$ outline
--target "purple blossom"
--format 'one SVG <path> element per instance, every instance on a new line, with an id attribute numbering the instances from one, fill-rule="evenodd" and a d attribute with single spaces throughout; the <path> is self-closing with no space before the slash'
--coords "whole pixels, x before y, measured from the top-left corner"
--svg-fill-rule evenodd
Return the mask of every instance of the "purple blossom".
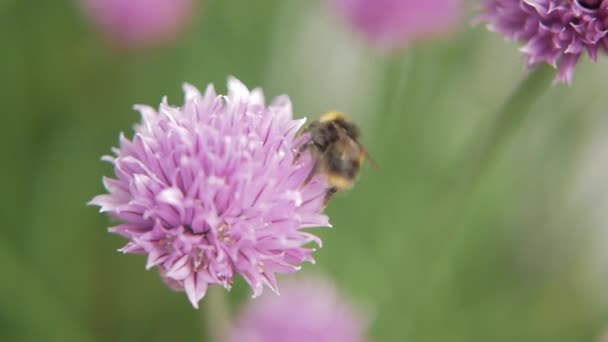
<path id="1" fill-rule="evenodd" d="M 294 342 L 362 342 L 366 340 L 365 334 L 367 319 L 340 295 L 330 282 L 321 278 L 309 278 L 298 282 L 292 281 L 283 284 L 280 296 L 267 296 L 251 301 L 240 314 L 234 326 L 228 335 L 227 342 L 283 342 L 287 341 Z"/>
<path id="2" fill-rule="evenodd" d="M 135 136 L 131 141 L 121 134 L 120 147 L 113 150 L 116 156 L 106 156 L 102 159 L 113 164 L 116 178 L 104 178 L 104 184 L 109 193 L 97 196 L 90 203 L 101 207 L 101 211 L 124 223 L 109 229 L 113 232 L 130 240 L 120 251 L 127 253 L 147 254 L 146 268 L 158 267 L 162 277 L 171 288 L 184 291 L 195 308 L 209 285 L 219 284 L 229 290 L 235 273 L 241 274 L 253 289 L 254 297 L 260 295 L 265 285 L 276 291 L 275 273 L 296 272 L 304 261 L 313 262 L 311 254 L 315 249 L 304 246 L 313 241 L 320 246 L 320 239 L 301 229 L 319 226 L 329 226 L 328 218 L 323 214 L 323 201 L 327 186 L 323 177 L 315 177 L 307 186 L 301 186 L 314 163 L 307 153 L 294 165 L 293 160 L 295 147 L 308 137 L 294 137 L 306 119 L 293 120 L 290 99 L 285 96 L 278 97 L 266 108 L 261 89 L 248 90 L 238 79 L 230 78 L 228 84 L 228 96 L 217 96 L 212 85 L 208 86 L 203 96 L 191 85 L 184 85 L 185 103 L 182 107 L 170 107 L 165 98 L 158 111 L 146 106 L 135 106 L 142 116 L 142 122 L 135 126 Z"/>
<path id="3" fill-rule="evenodd" d="M 111 42 L 124 47 L 136 47 L 160 44 L 173 40 L 188 22 L 195 6 L 193 0 L 80 0 L 83 8 L 99 31 Z"/>
<path id="4" fill-rule="evenodd" d="M 531 67 L 544 62 L 549 64 L 558 69 L 556 81 L 571 84 L 576 65 L 582 53 L 587 52 L 592 60 L 596 61 L 599 48 L 604 50 L 608 49 L 608 41 L 606 37 L 608 30 L 608 1 L 594 0 L 486 0 L 482 5 L 484 12 L 478 19 L 486 23 L 489 30 L 498 32 L 504 35 L 507 39 L 520 41 L 525 44 L 520 50 L 525 54 L 527 65 Z"/>
<path id="5" fill-rule="evenodd" d="M 459 13 L 460 0 L 427 0 L 423 1 L 417 0 L 331 0 L 338 13 L 344 17 L 351 26 L 362 33 L 371 41 L 383 48 L 387 49 L 404 46 L 414 40 L 446 31 L 452 28 L 458 19 Z"/>

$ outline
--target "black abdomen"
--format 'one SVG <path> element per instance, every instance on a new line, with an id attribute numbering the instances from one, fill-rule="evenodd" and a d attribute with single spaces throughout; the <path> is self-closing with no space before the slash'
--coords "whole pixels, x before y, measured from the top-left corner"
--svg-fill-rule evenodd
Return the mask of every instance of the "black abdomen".
<path id="1" fill-rule="evenodd" d="M 335 150 L 329 150 L 325 153 L 329 153 L 326 160 L 326 167 L 329 173 L 337 174 L 350 179 L 354 179 L 357 175 L 359 171 L 360 167 L 360 162 L 358 158 L 346 158 Z"/>

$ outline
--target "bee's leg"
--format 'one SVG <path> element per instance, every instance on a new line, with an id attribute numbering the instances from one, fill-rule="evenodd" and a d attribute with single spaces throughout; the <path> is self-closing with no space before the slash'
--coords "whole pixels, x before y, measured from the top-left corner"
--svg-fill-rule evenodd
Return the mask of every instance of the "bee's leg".
<path id="1" fill-rule="evenodd" d="M 302 144 L 297 148 L 296 153 L 293 160 L 293 164 L 295 164 L 299 159 L 304 151 L 308 149 L 313 145 L 312 141 L 307 141 L 307 142 Z"/>
<path id="2" fill-rule="evenodd" d="M 308 174 L 306 178 L 300 186 L 300 188 L 302 188 L 306 186 L 318 172 L 319 168 L 319 163 L 316 163 L 315 161 L 315 163 Z"/>
<path id="3" fill-rule="evenodd" d="M 326 207 L 328 203 L 331 198 L 338 190 L 336 187 L 331 187 L 326 190 L 325 198 L 324 196 L 323 206 Z"/>
<path id="4" fill-rule="evenodd" d="M 366 159 L 367 159 L 375 170 L 379 170 L 379 167 L 376 161 L 371 157 L 366 149 L 363 145 L 359 144 L 359 146 L 361 149 L 365 158 Z"/>

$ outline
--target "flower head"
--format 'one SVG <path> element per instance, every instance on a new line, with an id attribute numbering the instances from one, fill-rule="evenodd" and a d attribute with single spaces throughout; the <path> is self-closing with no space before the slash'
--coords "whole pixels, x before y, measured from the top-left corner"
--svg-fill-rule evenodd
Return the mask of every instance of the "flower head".
<path id="1" fill-rule="evenodd" d="M 427 0 L 423 1 L 417 0 L 331 0 L 338 13 L 345 17 L 349 24 L 362 33 L 370 40 L 382 48 L 400 47 L 408 44 L 413 40 L 448 30 L 455 24 L 459 14 L 460 0 Z"/>
<path id="2" fill-rule="evenodd" d="M 366 318 L 342 297 L 329 281 L 321 278 L 309 278 L 297 282 L 293 281 L 285 283 L 279 296 L 265 296 L 250 302 L 248 306 L 242 311 L 228 337 L 228 342 L 282 342 L 286 341 L 295 342 L 333 342 L 337 341 L 350 342 L 365 342 L 365 332 Z"/>
<path id="3" fill-rule="evenodd" d="M 173 40 L 189 20 L 194 6 L 194 0 L 80 0 L 84 10 L 97 28 L 108 40 L 119 45 L 127 47 L 137 47 L 159 44 Z"/>
<path id="4" fill-rule="evenodd" d="M 599 49 L 608 49 L 608 1 L 594 0 L 486 0 L 482 5 L 484 12 L 478 19 L 487 23 L 488 29 L 501 33 L 508 39 L 520 41 L 526 44 L 520 49 L 525 55 L 529 67 L 545 62 L 558 69 L 556 80 L 560 82 L 571 83 L 577 62 L 585 50 L 595 62 Z"/>
<path id="5" fill-rule="evenodd" d="M 109 230 L 130 239 L 121 252 L 147 254 L 147 268 L 157 267 L 166 283 L 175 290 L 184 290 L 195 308 L 209 285 L 219 284 L 229 289 L 236 273 L 243 276 L 252 288 L 255 296 L 261 294 L 264 284 L 276 291 L 275 273 L 289 273 L 297 271 L 305 260 L 311 262 L 313 249 L 304 246 L 311 242 L 321 243 L 317 237 L 306 232 L 302 228 L 330 225 L 323 212 L 323 200 L 327 186 L 323 177 L 315 177 L 307 186 L 301 186 L 314 164 L 309 154 L 294 164 L 294 148 L 307 137 L 294 137 L 305 120 L 293 120 L 291 104 L 286 96 L 278 97 L 266 108 L 261 89 L 249 90 L 235 78 L 228 82 L 229 96 L 217 96 L 211 84 L 202 96 L 194 86 L 185 85 L 185 104 L 179 108 L 169 106 L 164 99 L 158 111 L 146 106 L 135 106 L 142 114 L 142 122 L 135 127 L 135 135 L 132 141 L 121 135 L 119 148 L 114 149 L 115 156 L 102 158 L 113 164 L 116 178 L 104 178 L 104 184 L 109 193 L 97 196 L 90 202 L 123 223 Z"/>

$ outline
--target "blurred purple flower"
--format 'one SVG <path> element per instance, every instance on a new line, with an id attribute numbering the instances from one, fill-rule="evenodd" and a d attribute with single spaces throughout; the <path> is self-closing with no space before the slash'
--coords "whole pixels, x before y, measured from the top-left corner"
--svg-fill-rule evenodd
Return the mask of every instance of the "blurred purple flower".
<path id="1" fill-rule="evenodd" d="M 293 120 L 291 104 L 287 96 L 278 97 L 266 108 L 261 89 L 248 90 L 239 80 L 231 78 L 228 83 L 228 96 L 217 96 L 211 84 L 202 96 L 194 86 L 184 85 L 186 103 L 180 108 L 170 107 L 164 98 L 158 112 L 147 106 L 135 106 L 142 115 L 142 123 L 135 126 L 135 135 L 132 141 L 121 135 L 119 148 L 114 149 L 115 157 L 106 156 L 102 159 L 112 162 L 117 179 L 104 178 L 104 184 L 109 193 L 97 196 L 90 202 L 124 223 L 109 230 L 131 240 L 121 251 L 127 253 L 147 254 L 147 268 L 158 267 L 165 282 L 175 290 L 184 290 L 195 308 L 209 285 L 220 284 L 229 290 L 235 273 L 240 273 L 252 288 L 255 296 L 262 294 L 263 284 L 276 291 L 275 273 L 296 272 L 304 261 L 314 262 L 311 253 L 315 250 L 304 246 L 311 242 L 322 244 L 317 237 L 300 229 L 309 227 L 329 226 L 328 219 L 323 213 L 323 201 L 327 185 L 322 177 L 316 177 L 305 187 L 300 187 L 314 164 L 309 154 L 293 165 L 294 147 L 307 137 L 293 138 L 305 120 Z"/>
<path id="2" fill-rule="evenodd" d="M 520 49 L 526 56 L 527 66 L 532 67 L 543 62 L 548 63 L 559 70 L 555 80 L 559 82 L 571 83 L 577 62 L 585 50 L 595 62 L 600 48 L 606 50 L 608 43 L 606 36 L 608 32 L 608 1 L 594 0 L 486 0 L 482 5 L 484 12 L 478 19 L 486 23 L 489 30 L 498 32 L 504 35 L 507 39 L 520 41 L 526 44 Z"/>
<path id="3" fill-rule="evenodd" d="M 452 28 L 458 19 L 459 13 L 460 0 L 331 0 L 337 11 L 357 30 L 361 32 L 377 45 L 386 49 L 405 46 L 414 40 L 446 31 Z"/>
<path id="4" fill-rule="evenodd" d="M 265 296 L 250 302 L 246 308 L 242 311 L 233 328 L 228 335 L 228 342 L 311 342 L 361 342 L 365 341 L 366 318 L 341 296 L 331 283 L 320 278 L 312 278 L 297 282 L 292 280 L 283 284 L 280 296 Z"/>
<path id="5" fill-rule="evenodd" d="M 99 31 L 110 41 L 124 47 L 137 47 L 161 44 L 173 40 L 188 22 L 195 6 L 193 0 L 80 0 L 83 8 Z"/>

